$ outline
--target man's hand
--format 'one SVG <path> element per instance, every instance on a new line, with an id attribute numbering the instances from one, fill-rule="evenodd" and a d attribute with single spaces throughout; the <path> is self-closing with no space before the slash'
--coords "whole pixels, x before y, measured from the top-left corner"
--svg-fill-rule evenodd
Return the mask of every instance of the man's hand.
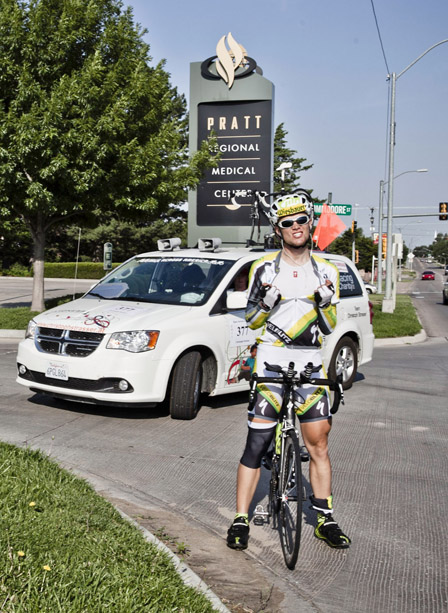
<path id="1" fill-rule="evenodd" d="M 333 296 L 335 292 L 334 287 L 330 280 L 327 279 L 325 283 L 317 288 L 314 294 L 316 303 L 319 308 L 326 308 L 330 303 Z"/>
<path id="2" fill-rule="evenodd" d="M 281 298 L 281 294 L 277 287 L 273 286 L 269 284 L 263 284 L 261 288 L 261 305 L 264 310 L 270 311 L 280 302 Z"/>

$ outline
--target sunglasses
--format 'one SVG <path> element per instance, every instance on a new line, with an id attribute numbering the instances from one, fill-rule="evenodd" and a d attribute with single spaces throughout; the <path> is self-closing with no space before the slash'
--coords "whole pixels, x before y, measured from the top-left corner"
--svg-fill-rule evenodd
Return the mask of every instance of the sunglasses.
<path id="1" fill-rule="evenodd" d="M 310 220 L 309 216 L 307 215 L 301 215 L 295 218 L 291 218 L 278 221 L 277 225 L 281 228 L 290 228 L 296 223 L 299 225 L 303 225 L 307 224 Z"/>

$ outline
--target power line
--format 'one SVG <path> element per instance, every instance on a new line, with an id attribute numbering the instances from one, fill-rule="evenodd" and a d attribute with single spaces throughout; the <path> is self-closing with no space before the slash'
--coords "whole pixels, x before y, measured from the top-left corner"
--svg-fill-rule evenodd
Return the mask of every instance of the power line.
<path id="1" fill-rule="evenodd" d="M 378 35 L 382 51 L 383 56 L 388 74 L 390 74 L 390 72 L 387 61 L 384 48 L 380 31 L 375 9 L 373 0 L 371 0 L 371 4 L 374 17 L 376 25 Z"/>

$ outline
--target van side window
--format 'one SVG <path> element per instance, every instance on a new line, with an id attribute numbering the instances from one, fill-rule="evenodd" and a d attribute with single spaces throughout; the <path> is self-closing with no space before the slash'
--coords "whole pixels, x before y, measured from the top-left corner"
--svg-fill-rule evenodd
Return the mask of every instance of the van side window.
<path id="1" fill-rule="evenodd" d="M 357 277 L 355 273 L 349 265 L 344 262 L 329 260 L 339 269 L 340 281 L 340 298 L 359 296 L 362 296 L 363 293 L 362 288 Z"/>

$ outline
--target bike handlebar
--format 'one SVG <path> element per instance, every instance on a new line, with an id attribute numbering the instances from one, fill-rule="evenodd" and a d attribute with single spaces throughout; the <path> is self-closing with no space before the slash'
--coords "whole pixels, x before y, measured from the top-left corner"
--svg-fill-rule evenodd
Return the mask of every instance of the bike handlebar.
<path id="1" fill-rule="evenodd" d="M 317 386 L 325 386 L 334 391 L 334 399 L 330 411 L 332 415 L 337 412 L 341 403 L 345 405 L 344 398 L 344 393 L 342 385 L 342 375 L 338 376 L 336 381 L 329 379 L 312 377 L 312 372 L 317 372 L 321 370 L 321 366 L 314 366 L 310 361 L 297 378 L 297 371 L 294 370 L 294 364 L 292 361 L 287 368 L 282 367 L 278 365 L 271 365 L 265 362 L 266 369 L 282 375 L 281 377 L 260 377 L 257 373 L 253 373 L 251 379 L 251 390 L 255 391 L 255 388 L 258 383 L 278 383 L 291 386 L 298 385 L 309 384 Z"/>

